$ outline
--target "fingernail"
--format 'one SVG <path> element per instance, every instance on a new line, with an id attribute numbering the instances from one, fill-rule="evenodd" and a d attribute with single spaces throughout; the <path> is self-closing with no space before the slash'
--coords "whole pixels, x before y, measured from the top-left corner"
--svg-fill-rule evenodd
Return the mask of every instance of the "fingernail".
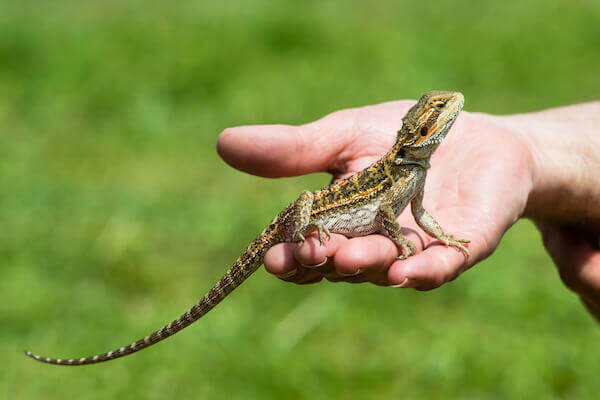
<path id="1" fill-rule="evenodd" d="M 306 268 L 310 268 L 308 269 L 320 267 L 324 265 L 328 262 L 328 258 L 326 256 L 325 258 L 321 263 L 314 265 L 306 265 L 299 262 L 299 264 Z"/>
<path id="2" fill-rule="evenodd" d="M 277 277 L 282 278 L 288 278 L 293 276 L 297 273 L 298 269 L 299 268 L 294 268 L 294 269 L 288 272 L 281 274 L 276 274 Z"/>
<path id="3" fill-rule="evenodd" d="M 405 278 L 403 282 L 397 285 L 391 285 L 391 287 L 398 288 L 405 288 L 410 287 L 410 283 L 411 283 L 409 279 L 407 278 Z"/>
<path id="4" fill-rule="evenodd" d="M 339 275 L 345 277 L 349 277 L 356 276 L 362 273 L 363 271 L 362 269 L 358 269 L 355 273 L 350 274 L 346 274 L 341 272 L 338 272 Z"/>

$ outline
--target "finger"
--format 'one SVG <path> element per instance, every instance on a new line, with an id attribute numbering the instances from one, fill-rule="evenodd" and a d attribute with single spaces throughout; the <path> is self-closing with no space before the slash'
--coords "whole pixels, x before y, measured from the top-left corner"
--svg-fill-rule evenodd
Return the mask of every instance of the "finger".
<path id="1" fill-rule="evenodd" d="M 281 243 L 274 246 L 266 253 L 264 260 L 265 268 L 268 272 L 279 276 L 284 275 L 292 271 L 297 267 L 299 263 L 306 266 L 315 266 L 323 263 L 326 258 L 332 258 L 340 244 L 348 239 L 342 235 L 332 234 L 330 239 L 324 241 L 322 245 L 312 233 L 304 243 Z"/>
<path id="2" fill-rule="evenodd" d="M 549 225 L 537 224 L 542 233 L 543 241 L 546 248 L 558 269 L 561 279 L 568 288 L 589 299 L 593 299 L 594 302 L 600 304 L 600 252 L 590 244 L 588 238 L 567 229 L 563 230 L 555 228 Z"/>
<path id="3" fill-rule="evenodd" d="M 330 239 L 320 244 L 314 232 L 302 243 L 282 243 L 274 246 L 266 253 L 264 261 L 265 269 L 269 272 L 274 274 L 285 281 L 302 284 L 318 282 L 324 277 L 331 273 L 333 269 L 329 261 L 335 253 L 339 243 L 348 240 L 344 236 L 333 234 Z"/>
<path id="4" fill-rule="evenodd" d="M 385 270 L 396 258 L 399 254 L 396 245 L 387 237 L 380 235 L 368 235 L 368 236 L 349 239 L 338 248 L 333 259 L 333 263 L 335 268 L 340 275 L 349 275 L 357 273 L 360 269 L 365 274 L 381 272 Z"/>
<path id="5" fill-rule="evenodd" d="M 456 249 L 442 245 L 435 244 L 428 247 L 422 252 L 415 255 L 404 260 L 394 262 L 388 271 L 388 278 L 390 285 L 399 285 L 404 288 L 414 288 L 420 290 L 430 290 L 438 287 L 445 283 L 455 279 L 468 267 L 464 254 Z"/>
<path id="6" fill-rule="evenodd" d="M 596 318 L 599 323 L 600 321 L 600 305 L 598 302 L 594 302 L 587 299 L 586 297 L 580 296 L 580 298 L 584 305 L 591 314 Z"/>
<path id="7" fill-rule="evenodd" d="M 270 248 L 265 255 L 264 262 L 265 269 L 270 273 L 279 276 L 284 277 L 298 268 L 294 257 L 294 253 L 296 245 L 295 243 L 279 243 Z"/>
<path id="8" fill-rule="evenodd" d="M 337 157 L 348 142 L 352 140 L 353 135 L 338 135 L 339 127 L 332 126 L 330 130 L 325 131 L 318 121 L 312 124 L 298 127 L 286 125 L 265 125 L 243 126 L 226 129 L 218 138 L 217 151 L 222 158 L 230 165 L 235 168 L 254 175 L 275 178 L 275 177 L 294 176 L 315 172 L 332 170 L 338 162 Z"/>
<path id="9" fill-rule="evenodd" d="M 266 254 L 264 260 L 265 269 L 279 278 L 285 281 L 300 284 L 315 283 L 320 281 L 323 277 L 318 270 L 303 267 L 296 262 L 294 255 L 296 243 L 281 243 L 272 247 Z"/>
<path id="10" fill-rule="evenodd" d="M 321 245 L 315 233 L 310 235 L 305 242 L 296 245 L 294 251 L 295 260 L 303 265 L 308 267 L 322 264 L 329 259 L 333 258 L 340 247 L 349 240 L 345 236 L 338 234 L 332 234 L 330 239 L 325 239 Z"/>
<path id="11" fill-rule="evenodd" d="M 318 240 L 311 235 L 303 244 L 284 243 L 273 246 L 265 256 L 265 269 L 287 281 L 299 283 L 304 282 L 308 277 L 315 278 L 314 274 L 307 275 L 307 270 L 318 272 L 330 280 L 342 280 L 350 282 L 359 282 L 367 280 L 383 285 L 387 284 L 386 269 L 395 260 L 399 253 L 395 244 L 387 237 L 380 235 L 371 235 L 363 237 L 349 239 L 341 235 L 333 234 L 331 240 L 324 242 L 323 246 L 319 245 Z M 313 269 L 301 267 L 298 263 L 308 266 L 319 264 L 326 260 L 335 267 L 335 272 L 326 270 L 325 266 Z M 361 272 L 356 276 L 350 276 Z"/>

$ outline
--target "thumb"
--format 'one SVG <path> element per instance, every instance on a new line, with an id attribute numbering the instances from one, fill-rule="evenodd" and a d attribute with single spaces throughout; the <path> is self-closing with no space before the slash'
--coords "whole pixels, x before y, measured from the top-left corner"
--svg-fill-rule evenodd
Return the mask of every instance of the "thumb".
<path id="1" fill-rule="evenodd" d="M 315 172 L 321 172 L 334 169 L 338 155 L 346 143 L 352 139 L 350 135 L 341 135 L 347 138 L 331 138 L 336 132 L 319 133 L 312 124 L 300 126 L 280 125 L 265 125 L 243 126 L 229 128 L 222 132 L 217 141 L 217 152 L 230 166 L 251 174 L 271 178 L 300 175 Z"/>

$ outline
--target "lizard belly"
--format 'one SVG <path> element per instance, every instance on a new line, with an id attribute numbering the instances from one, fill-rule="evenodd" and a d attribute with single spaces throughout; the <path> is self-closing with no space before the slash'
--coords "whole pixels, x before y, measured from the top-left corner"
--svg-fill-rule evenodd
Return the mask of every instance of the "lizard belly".
<path id="1" fill-rule="evenodd" d="M 379 208 L 381 203 L 381 199 L 375 199 L 370 202 L 349 207 L 343 210 L 336 210 L 336 212 L 316 217 L 313 222 L 319 221 L 332 232 L 342 234 L 349 237 L 356 237 L 366 235 L 380 231 L 381 227 L 379 220 L 377 217 Z"/>

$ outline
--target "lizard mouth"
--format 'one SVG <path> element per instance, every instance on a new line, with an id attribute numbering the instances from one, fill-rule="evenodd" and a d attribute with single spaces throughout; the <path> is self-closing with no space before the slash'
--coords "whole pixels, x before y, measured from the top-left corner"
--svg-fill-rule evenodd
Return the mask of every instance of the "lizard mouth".
<path id="1" fill-rule="evenodd" d="M 464 96 L 459 92 L 454 92 L 454 98 L 447 104 L 447 108 L 440 115 L 438 122 L 452 123 L 456 118 L 462 109 L 464 104 Z"/>
<path id="2" fill-rule="evenodd" d="M 455 92 L 452 100 L 448 102 L 446 108 L 439 116 L 437 121 L 432 128 L 433 129 L 439 127 L 441 127 L 440 131 L 444 133 L 448 131 L 456 119 L 458 115 L 462 109 L 464 104 L 464 96 L 459 92 Z M 435 135 L 435 139 L 439 142 L 442 138 L 439 137 L 439 135 Z"/>

